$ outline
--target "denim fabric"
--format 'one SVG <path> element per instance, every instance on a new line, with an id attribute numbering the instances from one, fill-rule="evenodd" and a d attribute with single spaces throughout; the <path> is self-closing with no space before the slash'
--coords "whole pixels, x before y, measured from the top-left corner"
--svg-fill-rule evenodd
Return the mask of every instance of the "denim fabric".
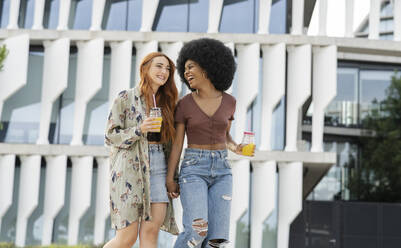
<path id="1" fill-rule="evenodd" d="M 164 202 L 168 203 L 169 201 L 165 184 L 166 184 L 166 175 L 167 171 L 165 157 L 163 152 L 163 148 L 161 144 L 149 144 L 149 148 L 150 170 L 150 198 L 152 203 L 160 202 Z"/>
<path id="2" fill-rule="evenodd" d="M 175 248 L 219 247 L 217 246 L 209 246 L 208 240 L 228 240 L 229 234 L 229 229 L 232 189 L 232 178 L 231 167 L 226 159 L 228 151 L 224 150 L 214 151 L 216 150 L 186 149 L 184 158 L 182 162 L 179 179 L 180 191 L 180 197 L 183 209 L 183 219 L 184 231 L 180 233 L 175 244 Z"/>

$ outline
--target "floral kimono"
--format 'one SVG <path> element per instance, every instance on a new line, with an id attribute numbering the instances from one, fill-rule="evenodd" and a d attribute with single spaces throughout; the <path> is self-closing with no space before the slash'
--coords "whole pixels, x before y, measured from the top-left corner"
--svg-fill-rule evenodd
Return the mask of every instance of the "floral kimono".
<path id="1" fill-rule="evenodd" d="M 146 221 L 151 220 L 150 201 L 150 169 L 148 149 L 148 142 L 145 134 L 140 131 L 140 126 L 145 116 L 146 110 L 146 106 L 144 98 L 141 94 L 139 87 L 120 92 L 117 98 L 115 99 L 108 118 L 105 134 L 105 142 L 110 148 L 110 196 L 111 218 L 112 228 L 121 229 L 127 226 L 133 222 L 144 220 Z M 171 199 L 170 198 L 165 219 L 161 229 L 177 235 L 179 231 L 175 221 L 173 207 Z M 168 161 L 170 145 L 163 145 L 166 159 Z"/>

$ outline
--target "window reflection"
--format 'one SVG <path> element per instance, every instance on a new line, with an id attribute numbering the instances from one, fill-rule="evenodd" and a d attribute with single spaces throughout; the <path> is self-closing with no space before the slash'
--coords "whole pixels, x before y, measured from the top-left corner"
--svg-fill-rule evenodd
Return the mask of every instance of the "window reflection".
<path id="1" fill-rule="evenodd" d="M 381 14 L 380 12 L 381 17 L 393 16 L 393 9 L 394 7 L 392 1 L 387 1 L 389 2 L 385 3 L 381 10 Z"/>
<path id="2" fill-rule="evenodd" d="M 109 91 L 110 69 L 111 55 L 106 48 L 106 54 L 104 55 L 103 68 L 102 87 L 88 103 L 85 116 L 83 134 L 83 143 L 87 145 L 104 145 L 104 130 L 109 109 Z M 58 101 L 61 103 L 54 108 L 57 109 L 57 124 L 55 124 L 55 133 L 54 137 L 55 143 L 64 144 L 70 144 L 73 135 L 74 117 L 75 88 L 76 82 L 77 60 L 77 53 L 75 48 L 70 57 L 69 63 L 68 86 Z M 132 60 L 131 71 L 135 71 L 135 55 L 133 55 Z"/>
<path id="3" fill-rule="evenodd" d="M 105 5 L 102 24 L 102 29 L 107 30 L 126 30 L 139 31 L 141 23 L 142 7 L 142 0 L 108 0 Z"/>
<path id="4" fill-rule="evenodd" d="M 131 0 L 129 1 L 128 2 L 128 17 L 127 24 L 128 30 L 137 31 L 139 31 L 141 25 L 142 11 L 142 1 L 140 0 Z"/>
<path id="5" fill-rule="evenodd" d="M 15 242 L 16 228 L 17 213 L 18 205 L 17 199 L 19 199 L 20 173 L 21 175 L 20 159 L 19 161 L 18 156 L 16 160 L 16 165 L 14 173 L 13 198 L 12 204 L 11 205 L 5 214 L 2 218 L 0 224 L 0 238 L 1 242 L 11 243 Z"/>
<path id="6" fill-rule="evenodd" d="M 157 31 L 182 32 L 188 31 L 188 15 L 189 15 L 188 11 L 189 7 L 188 4 L 188 0 L 166 0 L 162 1 L 159 1 L 159 3 L 154 22 L 152 30 Z"/>
<path id="7" fill-rule="evenodd" d="M 12 0 L 1 0 L 0 3 L 0 26 L 1 28 L 5 28 L 8 25 L 9 17 L 10 1 Z"/>
<path id="8" fill-rule="evenodd" d="M 329 105 L 326 110 L 326 124 L 333 126 L 346 127 L 353 127 L 357 126 L 358 122 L 358 80 L 358 73 L 357 69 L 351 69 L 339 68 L 337 74 L 337 95 L 334 99 Z"/>
<path id="9" fill-rule="evenodd" d="M 349 200 L 349 192 L 346 186 L 348 183 L 348 175 L 349 169 L 357 164 L 358 158 L 358 145 L 347 141 L 341 142 L 333 141 L 335 142 L 324 142 L 324 151 L 329 152 L 335 152 L 337 155 L 337 164 L 332 166 L 331 168 L 323 178 L 309 195 L 307 199 L 311 200 L 330 201 L 338 199 L 345 200 Z"/>
<path id="10" fill-rule="evenodd" d="M 360 82 L 360 108 L 361 122 L 370 114 L 374 111 L 379 111 L 379 114 L 384 114 L 381 105 L 381 101 L 385 100 L 386 96 L 386 89 L 390 86 L 391 82 L 391 78 L 394 74 L 394 72 L 386 71 L 361 71 L 360 74 L 361 79 Z"/>
<path id="11" fill-rule="evenodd" d="M 325 126 L 346 127 L 362 127 L 365 118 L 374 111 L 378 111 L 382 115 L 386 114 L 382 111 L 381 103 L 386 97 L 386 91 L 391 82 L 391 78 L 394 74 L 394 72 L 389 70 L 362 70 L 350 68 L 338 68 L 337 75 L 337 94 L 333 101 L 327 106 L 325 113 Z M 303 121 L 304 124 L 311 124 L 313 106 L 311 105 Z"/>
<path id="12" fill-rule="evenodd" d="M 110 61 L 111 57 L 109 53 L 104 55 L 102 88 L 91 100 L 88 104 L 86 113 L 85 118 L 85 124 L 83 134 L 83 140 L 84 144 L 91 145 L 103 145 L 104 141 L 104 131 L 109 109 L 109 101 L 108 96 L 109 90 L 110 68 Z"/>
<path id="13" fill-rule="evenodd" d="M 386 34 L 380 35 L 380 39 L 385 40 L 394 40 L 394 36 L 391 32 L 391 34 Z"/>
<path id="14" fill-rule="evenodd" d="M 59 10 L 60 0 L 46 0 L 45 7 L 45 9 L 43 23 L 44 28 L 51 29 L 56 29 L 58 24 Z"/>
<path id="15" fill-rule="evenodd" d="M 59 144 L 68 144 L 72 141 L 73 127 L 74 106 L 75 86 L 76 75 L 77 59 L 77 52 L 75 48 L 74 51 L 71 52 L 69 61 L 68 84 L 60 99 L 60 106 L 58 114 L 57 126 L 56 129 L 58 130 L 57 135 L 57 139 Z"/>
<path id="16" fill-rule="evenodd" d="M 43 52 L 37 52 L 31 51 L 29 54 L 27 84 L 5 101 L 1 117 L 1 121 L 3 125 L 3 129 L 0 132 L 0 142 L 13 143 L 36 143 L 39 131 L 41 95 L 42 82 L 43 60 Z M 11 82 L 3 82 L 6 83 L 13 83 Z"/>
<path id="17" fill-rule="evenodd" d="M 189 28 L 188 32 L 207 32 L 208 26 L 208 15 L 204 14 L 209 12 L 209 0 L 191 0 L 189 6 L 189 22 L 188 24 Z"/>
<path id="18" fill-rule="evenodd" d="M 106 1 L 104 12 L 102 25 L 102 29 L 109 30 L 127 30 L 127 17 L 128 1 L 126 0 L 109 0 L 111 1 Z"/>
<path id="19" fill-rule="evenodd" d="M 381 20 L 380 22 L 380 26 L 379 28 L 380 32 L 392 32 L 394 29 L 394 20 L 392 19 L 384 19 L 386 20 Z"/>
<path id="20" fill-rule="evenodd" d="M 86 30 L 90 28 L 91 21 L 92 5 L 92 0 L 72 0 L 71 3 L 70 15 L 69 22 L 69 27 L 73 29 L 86 29 Z"/>
<path id="21" fill-rule="evenodd" d="M 270 18 L 269 33 L 274 34 L 281 34 L 286 33 L 286 19 L 287 17 L 286 0 L 273 0 L 272 2 Z"/>
<path id="22" fill-rule="evenodd" d="M 20 9 L 19 13 L 18 26 L 21 28 L 25 28 L 27 29 L 32 27 L 33 23 L 34 7 L 35 1 L 33 0 L 27 0 L 25 1 L 20 1 Z"/>
<path id="23" fill-rule="evenodd" d="M 257 13 L 255 10 L 255 1 L 239 0 L 225 0 L 222 12 L 220 26 L 220 32 L 233 33 L 255 33 L 255 13 Z"/>

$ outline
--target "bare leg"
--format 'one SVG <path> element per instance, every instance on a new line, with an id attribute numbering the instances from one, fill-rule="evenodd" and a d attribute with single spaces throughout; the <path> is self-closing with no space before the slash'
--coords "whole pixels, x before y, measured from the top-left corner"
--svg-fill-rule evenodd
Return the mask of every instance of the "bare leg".
<path id="1" fill-rule="evenodd" d="M 142 221 L 141 224 L 139 234 L 140 244 L 140 248 L 157 248 L 158 235 L 160 227 L 162 225 L 166 215 L 167 207 L 167 203 L 152 203 L 151 206 L 152 217 L 152 221 Z"/>
<path id="2" fill-rule="evenodd" d="M 125 228 L 116 231 L 116 236 L 104 245 L 104 248 L 131 248 L 135 243 L 137 239 L 138 233 L 138 222 L 134 222 Z"/>

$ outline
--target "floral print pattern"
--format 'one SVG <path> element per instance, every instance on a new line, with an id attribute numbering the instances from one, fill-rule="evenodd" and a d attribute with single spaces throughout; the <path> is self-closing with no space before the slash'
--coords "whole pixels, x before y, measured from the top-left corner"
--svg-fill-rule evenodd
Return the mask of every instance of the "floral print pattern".
<path id="1" fill-rule="evenodd" d="M 115 99 L 108 117 L 105 135 L 105 144 L 110 147 L 110 209 L 112 228 L 117 229 L 121 229 L 136 221 L 151 220 L 150 201 L 150 182 L 148 146 L 146 135 L 141 132 L 139 127 L 146 112 L 146 106 L 144 98 L 140 93 L 139 86 L 133 89 L 121 91 Z M 170 198 L 165 219 L 161 229 L 177 235 L 179 231 L 175 222 L 173 206 Z M 169 145 L 164 145 L 165 154 L 167 159 L 169 152 Z"/>

